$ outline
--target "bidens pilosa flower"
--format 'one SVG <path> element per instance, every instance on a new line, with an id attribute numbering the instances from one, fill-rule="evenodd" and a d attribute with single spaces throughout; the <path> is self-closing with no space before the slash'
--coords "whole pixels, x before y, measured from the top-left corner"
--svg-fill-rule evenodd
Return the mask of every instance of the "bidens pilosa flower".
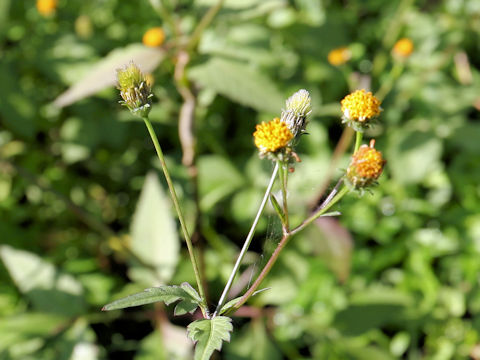
<path id="1" fill-rule="evenodd" d="M 307 123 L 307 118 L 310 114 L 312 110 L 311 105 L 311 100 L 309 92 L 305 89 L 301 89 L 295 93 L 286 100 L 286 109 L 282 111 L 281 117 L 281 121 L 287 124 L 288 127 L 294 136 L 304 133 Z"/>
<path id="2" fill-rule="evenodd" d="M 414 49 L 414 45 L 412 41 L 408 38 L 402 38 L 396 42 L 392 50 L 392 54 L 397 57 L 400 58 L 405 58 L 409 57 L 412 53 Z"/>
<path id="3" fill-rule="evenodd" d="M 339 66 L 344 64 L 350 60 L 351 56 L 352 55 L 350 50 L 346 47 L 340 47 L 335 49 L 334 49 L 329 52 L 327 58 L 329 63 L 334 66 Z"/>
<path id="4" fill-rule="evenodd" d="M 364 188 L 374 184 L 381 174 L 385 163 L 381 153 L 374 148 L 375 140 L 372 139 L 369 146 L 364 144 L 356 151 L 352 157 L 351 162 L 347 170 L 346 176 L 347 182 L 350 186 L 356 189 Z"/>
<path id="5" fill-rule="evenodd" d="M 163 44 L 163 43 L 165 39 L 165 34 L 162 28 L 160 27 L 153 27 L 155 28 L 151 28 L 145 32 L 143 36 L 142 41 L 145 46 L 152 47 L 157 47 Z"/>
<path id="6" fill-rule="evenodd" d="M 57 6 L 57 0 L 37 0 L 36 5 L 38 11 L 41 15 L 45 16 L 49 16 L 53 14 L 56 10 Z"/>
<path id="7" fill-rule="evenodd" d="M 153 95 L 151 92 L 151 86 L 146 77 L 134 63 L 132 62 L 124 68 L 117 70 L 117 87 L 120 91 L 121 96 L 124 100 L 119 103 L 128 107 L 132 113 L 142 117 L 146 117 L 151 109 L 151 99 Z"/>
<path id="8" fill-rule="evenodd" d="M 378 117 L 378 116 L 382 110 L 380 100 L 374 96 L 371 92 L 366 92 L 364 89 L 358 90 L 346 96 L 341 102 L 341 109 L 343 113 L 342 120 L 355 130 L 361 132 L 371 124 L 371 121 Z"/>
<path id="9" fill-rule="evenodd" d="M 259 150 L 261 157 L 269 155 L 274 158 L 281 153 L 282 150 L 285 150 L 294 136 L 292 132 L 289 129 L 286 123 L 277 118 L 275 118 L 267 123 L 263 122 L 256 126 L 256 130 L 253 135 L 255 144 Z"/>

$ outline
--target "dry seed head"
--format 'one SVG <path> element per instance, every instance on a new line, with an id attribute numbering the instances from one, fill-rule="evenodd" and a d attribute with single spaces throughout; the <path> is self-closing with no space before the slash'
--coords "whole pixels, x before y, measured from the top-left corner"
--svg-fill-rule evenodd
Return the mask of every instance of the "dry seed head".
<path id="1" fill-rule="evenodd" d="M 286 100 L 286 109 L 282 111 L 281 120 L 282 122 L 286 123 L 288 127 L 294 136 L 303 133 L 307 124 L 307 119 L 308 115 L 312 112 L 311 102 L 311 98 L 309 93 L 306 89 L 301 89 L 295 93 Z"/>
<path id="2" fill-rule="evenodd" d="M 120 91 L 121 96 L 124 100 L 120 102 L 129 108 L 131 112 L 142 117 L 147 116 L 151 108 L 151 97 L 154 97 L 151 93 L 151 87 L 149 82 L 145 76 L 135 64 L 132 62 L 124 68 L 117 70 L 117 87 Z"/>
<path id="3" fill-rule="evenodd" d="M 253 135 L 255 144 L 259 150 L 261 157 L 269 153 L 275 153 L 287 147 L 287 146 L 294 136 L 288 127 L 286 123 L 282 122 L 279 118 L 275 118 L 267 123 L 263 122 L 256 126 L 256 130 Z"/>
<path id="4" fill-rule="evenodd" d="M 385 162 L 381 153 L 374 148 L 375 140 L 371 140 L 370 145 L 362 145 L 355 153 L 352 157 L 351 162 L 347 170 L 346 176 L 349 184 L 356 189 L 366 187 L 373 184 L 378 179 L 382 172 Z"/>
<path id="5" fill-rule="evenodd" d="M 351 51 L 346 47 L 340 47 L 330 51 L 327 58 L 329 63 L 334 66 L 339 66 L 344 64 L 350 60 L 351 56 Z"/>

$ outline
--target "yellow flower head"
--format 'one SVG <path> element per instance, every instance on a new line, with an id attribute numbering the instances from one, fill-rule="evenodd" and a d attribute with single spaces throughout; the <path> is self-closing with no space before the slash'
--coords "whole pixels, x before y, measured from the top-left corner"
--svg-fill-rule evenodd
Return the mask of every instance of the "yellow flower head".
<path id="1" fill-rule="evenodd" d="M 120 91 L 121 96 L 123 100 L 121 103 L 129 108 L 133 114 L 137 114 L 142 117 L 147 116 L 151 108 L 151 97 L 154 97 L 151 93 L 151 85 L 145 76 L 135 64 L 132 62 L 124 68 L 117 70 L 117 86 Z"/>
<path id="2" fill-rule="evenodd" d="M 339 66 L 344 64 L 350 60 L 351 56 L 351 51 L 346 47 L 340 47 L 330 51 L 327 58 L 329 63 L 334 66 Z"/>
<path id="3" fill-rule="evenodd" d="M 392 53 L 396 56 L 400 57 L 401 58 L 405 58 L 409 57 L 412 53 L 414 49 L 414 45 L 412 41 L 408 38 L 402 38 L 396 42 L 392 50 Z"/>
<path id="4" fill-rule="evenodd" d="M 264 122 L 256 126 L 256 130 L 253 135 L 255 144 L 259 150 L 261 155 L 264 155 L 268 153 L 274 153 L 286 147 L 293 138 L 294 136 L 292 132 L 289 129 L 286 123 L 281 121 L 279 118 L 275 118 L 267 123 Z"/>
<path id="5" fill-rule="evenodd" d="M 371 140 L 370 146 L 362 145 L 355 153 L 352 157 L 351 162 L 347 170 L 347 181 L 355 188 L 362 188 L 371 185 L 382 173 L 385 162 L 381 153 L 374 148 L 375 140 Z"/>
<path id="6" fill-rule="evenodd" d="M 144 33 L 142 40 L 143 44 L 149 47 L 157 47 L 163 44 L 163 43 L 165 39 L 165 34 L 162 28 L 160 27 L 153 27 L 155 28 L 151 28 Z"/>
<path id="7" fill-rule="evenodd" d="M 41 15 L 45 16 L 49 16 L 53 14 L 56 10 L 57 6 L 57 0 L 37 0 L 36 5 L 38 11 Z"/>
<path id="8" fill-rule="evenodd" d="M 341 109 L 343 113 L 343 122 L 347 122 L 349 126 L 351 126 L 357 131 L 363 131 L 365 127 L 367 127 L 370 120 L 374 119 L 379 115 L 382 110 L 380 100 L 375 97 L 371 92 L 366 92 L 363 88 L 362 90 L 358 90 L 346 96 L 341 102 Z"/>

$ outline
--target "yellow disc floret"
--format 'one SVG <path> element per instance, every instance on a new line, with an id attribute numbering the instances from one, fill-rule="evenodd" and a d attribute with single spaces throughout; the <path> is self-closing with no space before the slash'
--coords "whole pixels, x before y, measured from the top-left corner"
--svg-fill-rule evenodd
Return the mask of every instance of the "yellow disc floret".
<path id="1" fill-rule="evenodd" d="M 380 100 L 375 97 L 371 92 L 366 92 L 363 88 L 362 90 L 358 90 L 346 96 L 341 102 L 341 108 L 343 115 L 344 122 L 346 122 L 356 130 L 358 131 L 362 131 L 362 126 L 366 126 L 369 120 L 376 118 L 382 110 L 380 106 L 381 104 Z"/>
<path id="2" fill-rule="evenodd" d="M 37 0 L 36 5 L 38 11 L 41 15 L 45 16 L 49 16 L 53 14 L 56 10 L 57 6 L 57 0 Z"/>
<path id="3" fill-rule="evenodd" d="M 359 188 L 367 186 L 373 183 L 382 173 L 385 162 L 381 153 L 374 148 L 375 140 L 371 140 L 370 146 L 362 145 L 355 153 L 347 170 L 347 178 L 350 184 L 355 188 Z"/>
<path id="4" fill-rule="evenodd" d="M 402 38 L 396 42 L 392 50 L 392 53 L 397 56 L 402 58 L 406 58 L 410 56 L 412 53 L 414 49 L 414 45 L 412 41 L 408 38 Z"/>
<path id="5" fill-rule="evenodd" d="M 327 58 L 329 63 L 334 66 L 339 66 L 344 64 L 349 61 L 351 57 L 351 53 L 349 49 L 345 47 L 339 47 L 341 48 L 337 48 L 330 51 Z"/>
<path id="6" fill-rule="evenodd" d="M 279 118 L 275 118 L 267 123 L 264 122 L 256 126 L 256 130 L 253 135 L 255 144 L 260 151 L 261 154 L 269 153 L 274 153 L 287 146 L 294 136 L 290 130 L 285 122 L 282 122 Z"/>
<path id="7" fill-rule="evenodd" d="M 163 44 L 163 43 L 165 39 L 165 34 L 162 28 L 160 27 L 153 27 L 155 28 L 151 28 L 144 33 L 142 40 L 143 44 L 150 47 L 157 47 Z"/>

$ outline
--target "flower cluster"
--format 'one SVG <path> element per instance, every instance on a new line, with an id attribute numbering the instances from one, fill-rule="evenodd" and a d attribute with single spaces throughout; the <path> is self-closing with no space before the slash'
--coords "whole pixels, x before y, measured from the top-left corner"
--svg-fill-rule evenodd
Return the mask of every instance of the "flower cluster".
<path id="1" fill-rule="evenodd" d="M 41 15 L 45 16 L 49 16 L 56 12 L 57 4 L 57 0 L 37 0 L 36 5 L 38 11 Z"/>
<path id="2" fill-rule="evenodd" d="M 339 66 L 344 64 L 348 62 L 350 59 L 352 55 L 350 50 L 346 47 L 340 47 L 335 49 L 334 49 L 329 52 L 327 58 L 329 63 L 334 66 Z"/>
<path id="3" fill-rule="evenodd" d="M 164 30 L 160 27 L 153 27 L 146 31 L 143 36 L 142 41 L 145 46 L 152 47 L 157 47 L 162 45 L 165 39 L 165 34 Z"/>
<path id="4" fill-rule="evenodd" d="M 382 110 L 380 100 L 375 97 L 371 92 L 366 92 L 363 88 L 362 90 L 358 90 L 346 96 L 341 102 L 341 109 L 343 113 L 343 122 L 346 123 L 357 131 L 363 132 L 365 128 L 369 126 L 372 120 L 374 120 L 379 115 Z"/>
<path id="5" fill-rule="evenodd" d="M 355 189 L 364 188 L 374 184 L 381 174 L 385 163 L 381 153 L 374 148 L 375 140 L 370 140 L 370 146 L 364 144 L 356 151 L 352 157 L 351 162 L 347 170 L 346 177 L 348 184 Z"/>
<path id="6" fill-rule="evenodd" d="M 137 66 L 132 62 L 124 68 L 117 70 L 117 78 L 118 82 L 117 86 L 123 99 L 121 103 L 129 108 L 131 112 L 145 118 L 151 110 L 151 99 L 153 95 L 151 92 L 151 86 L 147 79 Z"/>
<path id="7" fill-rule="evenodd" d="M 282 111 L 281 118 L 275 118 L 269 122 L 260 124 L 256 126 L 256 130 L 253 135 L 255 144 L 259 151 L 260 157 L 267 157 L 273 160 L 278 160 L 290 162 L 292 158 L 296 158 L 296 154 L 293 153 L 292 146 L 292 140 L 297 136 L 302 134 L 305 130 L 308 116 L 311 112 L 311 99 L 308 91 L 301 89 L 286 100 L 286 108 Z"/>

